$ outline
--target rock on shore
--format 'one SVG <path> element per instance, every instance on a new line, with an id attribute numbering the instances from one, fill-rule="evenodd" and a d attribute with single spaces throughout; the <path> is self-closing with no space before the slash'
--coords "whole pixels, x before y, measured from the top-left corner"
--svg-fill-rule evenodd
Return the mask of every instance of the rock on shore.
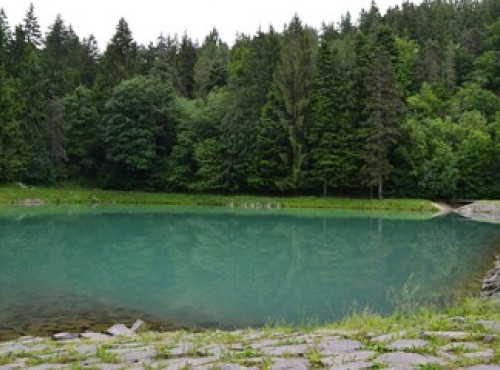
<path id="1" fill-rule="evenodd" d="M 500 255 L 496 260 L 494 266 L 487 274 L 482 283 L 482 287 L 481 296 L 484 297 L 500 297 Z"/>
<path id="2" fill-rule="evenodd" d="M 457 209 L 455 212 L 465 217 L 476 221 L 496 223 L 500 223 L 500 203 L 474 202 L 474 203 L 466 205 Z"/>
<path id="3" fill-rule="evenodd" d="M 34 368 L 43 369 L 75 368 L 110 369 L 222 369 L 226 370 L 251 369 L 271 369 L 275 370 L 327 368 L 332 369 L 361 369 L 382 368 L 403 369 L 426 368 L 469 368 L 500 369 L 496 336 L 500 330 L 500 322 L 453 317 L 444 322 L 442 318 L 436 319 L 444 329 L 436 330 L 435 324 L 425 321 L 422 325 L 404 330 L 379 331 L 323 329 L 309 331 L 269 329 L 253 330 L 239 330 L 230 332 L 214 331 L 195 333 L 180 331 L 163 333 L 145 332 L 131 336 L 121 323 L 107 330 L 113 334 L 85 333 L 79 334 L 62 333 L 52 338 L 22 337 L 16 340 L 0 344 L 0 369 Z"/>

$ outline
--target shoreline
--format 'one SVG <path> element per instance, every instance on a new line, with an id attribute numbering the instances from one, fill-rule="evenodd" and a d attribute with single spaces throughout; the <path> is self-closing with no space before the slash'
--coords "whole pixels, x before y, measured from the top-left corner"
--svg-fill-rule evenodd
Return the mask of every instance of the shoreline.
<path id="1" fill-rule="evenodd" d="M 436 369 L 453 368 L 472 368 L 481 365 L 483 369 L 498 369 L 500 364 L 500 310 L 497 301 L 476 298 L 466 300 L 444 311 L 434 311 L 427 309 L 419 309 L 413 313 L 395 314 L 388 317 L 364 313 L 353 315 L 338 323 L 318 328 L 284 327 L 269 327 L 229 331 L 211 330 L 196 333 L 185 331 L 161 332 L 148 331 L 146 324 L 139 321 L 129 328 L 122 324 L 113 325 L 103 333 L 86 332 L 82 333 L 59 333 L 50 337 L 22 337 L 15 340 L 0 343 L 0 369 L 11 369 L 28 367 L 51 368 L 135 369 L 139 368 L 158 369 L 276 369 L 307 369 L 321 367 L 336 369 L 365 369 L 385 367 L 403 369 L 421 367 Z"/>
<path id="2" fill-rule="evenodd" d="M 197 206 L 201 205 L 214 206 L 222 206 L 232 208 L 269 209 L 281 208 L 314 209 L 340 209 L 363 210 L 406 211 L 419 212 L 435 212 L 439 210 L 430 201 L 419 199 L 396 199 L 374 200 L 359 198 L 350 198 L 307 196 L 292 196 L 284 197 L 260 195 L 183 194 L 179 193 L 158 193 L 115 191 L 108 191 L 97 189 L 78 189 L 38 188 L 0 187 L 0 204 L 7 205 L 17 205 L 36 206 L 62 204 L 112 205 L 116 204 L 129 205 L 176 205 Z"/>

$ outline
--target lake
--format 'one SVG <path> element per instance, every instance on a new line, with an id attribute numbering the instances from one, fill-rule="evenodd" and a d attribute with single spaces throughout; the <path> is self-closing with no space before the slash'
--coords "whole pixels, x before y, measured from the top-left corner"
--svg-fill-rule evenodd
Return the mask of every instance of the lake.
<path id="1" fill-rule="evenodd" d="M 110 323 L 122 322 L 129 323 L 138 318 L 154 323 L 156 328 L 235 328 L 278 323 L 304 324 L 334 321 L 352 311 L 366 309 L 387 314 L 397 308 L 410 308 L 418 304 L 443 304 L 468 288 L 479 288 L 479 282 L 500 247 L 500 226 L 472 221 L 456 216 L 433 218 L 420 214 L 297 210 L 251 210 L 220 208 L 148 207 L 60 207 L 4 207 L 0 211 L 0 338 L 31 334 L 47 334 L 59 331 L 103 328 Z"/>

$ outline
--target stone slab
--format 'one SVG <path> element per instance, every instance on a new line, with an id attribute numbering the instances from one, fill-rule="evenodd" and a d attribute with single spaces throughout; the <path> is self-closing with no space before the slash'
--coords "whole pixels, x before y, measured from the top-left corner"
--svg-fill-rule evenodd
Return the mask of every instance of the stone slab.
<path id="1" fill-rule="evenodd" d="M 423 348 L 430 344 L 429 343 L 428 341 L 419 339 L 402 339 L 394 342 L 388 345 L 387 348 L 394 351 L 402 351 Z"/>
<path id="2" fill-rule="evenodd" d="M 271 368 L 273 370 L 287 370 L 291 369 L 296 370 L 307 370 L 310 368 L 310 364 L 308 360 L 304 359 L 277 359 L 274 363 Z"/>
<path id="3" fill-rule="evenodd" d="M 430 338 L 430 337 L 434 337 L 446 340 L 461 340 L 469 338 L 473 335 L 472 334 L 468 332 L 460 331 L 425 331 L 423 336 Z"/>
<path id="4" fill-rule="evenodd" d="M 322 341 L 319 346 L 320 351 L 323 356 L 327 356 L 336 355 L 347 352 L 352 352 L 362 348 L 363 347 L 362 343 L 356 340 L 344 339 L 334 340 Z"/>
<path id="5" fill-rule="evenodd" d="M 126 327 L 124 324 L 116 324 L 107 329 L 106 332 L 108 335 L 115 336 L 124 336 L 133 337 L 136 335 L 135 332 Z"/>
<path id="6" fill-rule="evenodd" d="M 288 345 L 273 347 L 265 347 L 260 350 L 265 354 L 271 356 L 282 356 L 286 355 L 303 356 L 310 348 L 310 346 L 305 344 L 300 344 L 298 345 Z"/>
<path id="7" fill-rule="evenodd" d="M 372 343 L 386 343 L 405 336 L 407 332 L 403 330 L 395 333 L 389 333 L 381 335 L 371 338 Z"/>
<path id="8" fill-rule="evenodd" d="M 420 354 L 414 353 L 395 352 L 391 353 L 387 353 L 377 357 L 376 361 L 384 364 L 391 368 L 398 369 L 407 369 L 427 364 L 437 364 L 444 365 L 446 362 L 442 359 L 437 357 L 431 356 L 427 356 Z"/>

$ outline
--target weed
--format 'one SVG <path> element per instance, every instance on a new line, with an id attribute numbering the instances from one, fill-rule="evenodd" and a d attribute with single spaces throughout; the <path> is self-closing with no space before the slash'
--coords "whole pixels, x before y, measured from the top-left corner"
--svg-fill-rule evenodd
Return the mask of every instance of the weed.
<path id="1" fill-rule="evenodd" d="M 116 354 L 107 351 L 105 346 L 102 346 L 97 349 L 96 356 L 104 363 L 117 363 L 119 362 Z"/>
<path id="2" fill-rule="evenodd" d="M 6 365 L 14 361 L 14 358 L 9 354 L 1 357 L 0 358 L 0 366 Z"/>
<path id="3" fill-rule="evenodd" d="M 160 359 L 166 359 L 170 358 L 170 347 L 165 345 L 160 345 L 156 347 L 157 354 L 157 358 Z"/>
<path id="4" fill-rule="evenodd" d="M 316 368 L 319 367 L 323 367 L 322 358 L 321 352 L 319 350 L 315 349 L 313 349 L 305 354 L 306 359 L 308 359 L 311 365 L 311 366 Z"/>
<path id="5" fill-rule="evenodd" d="M 425 370 L 440 370 L 444 369 L 442 365 L 438 364 L 434 364 L 430 363 L 432 364 L 425 364 L 419 365 L 418 369 Z"/>
<path id="6" fill-rule="evenodd" d="M 236 359 L 242 359 L 251 358 L 259 356 L 260 353 L 257 351 L 249 347 L 247 347 L 242 351 L 235 353 L 233 357 Z"/>

